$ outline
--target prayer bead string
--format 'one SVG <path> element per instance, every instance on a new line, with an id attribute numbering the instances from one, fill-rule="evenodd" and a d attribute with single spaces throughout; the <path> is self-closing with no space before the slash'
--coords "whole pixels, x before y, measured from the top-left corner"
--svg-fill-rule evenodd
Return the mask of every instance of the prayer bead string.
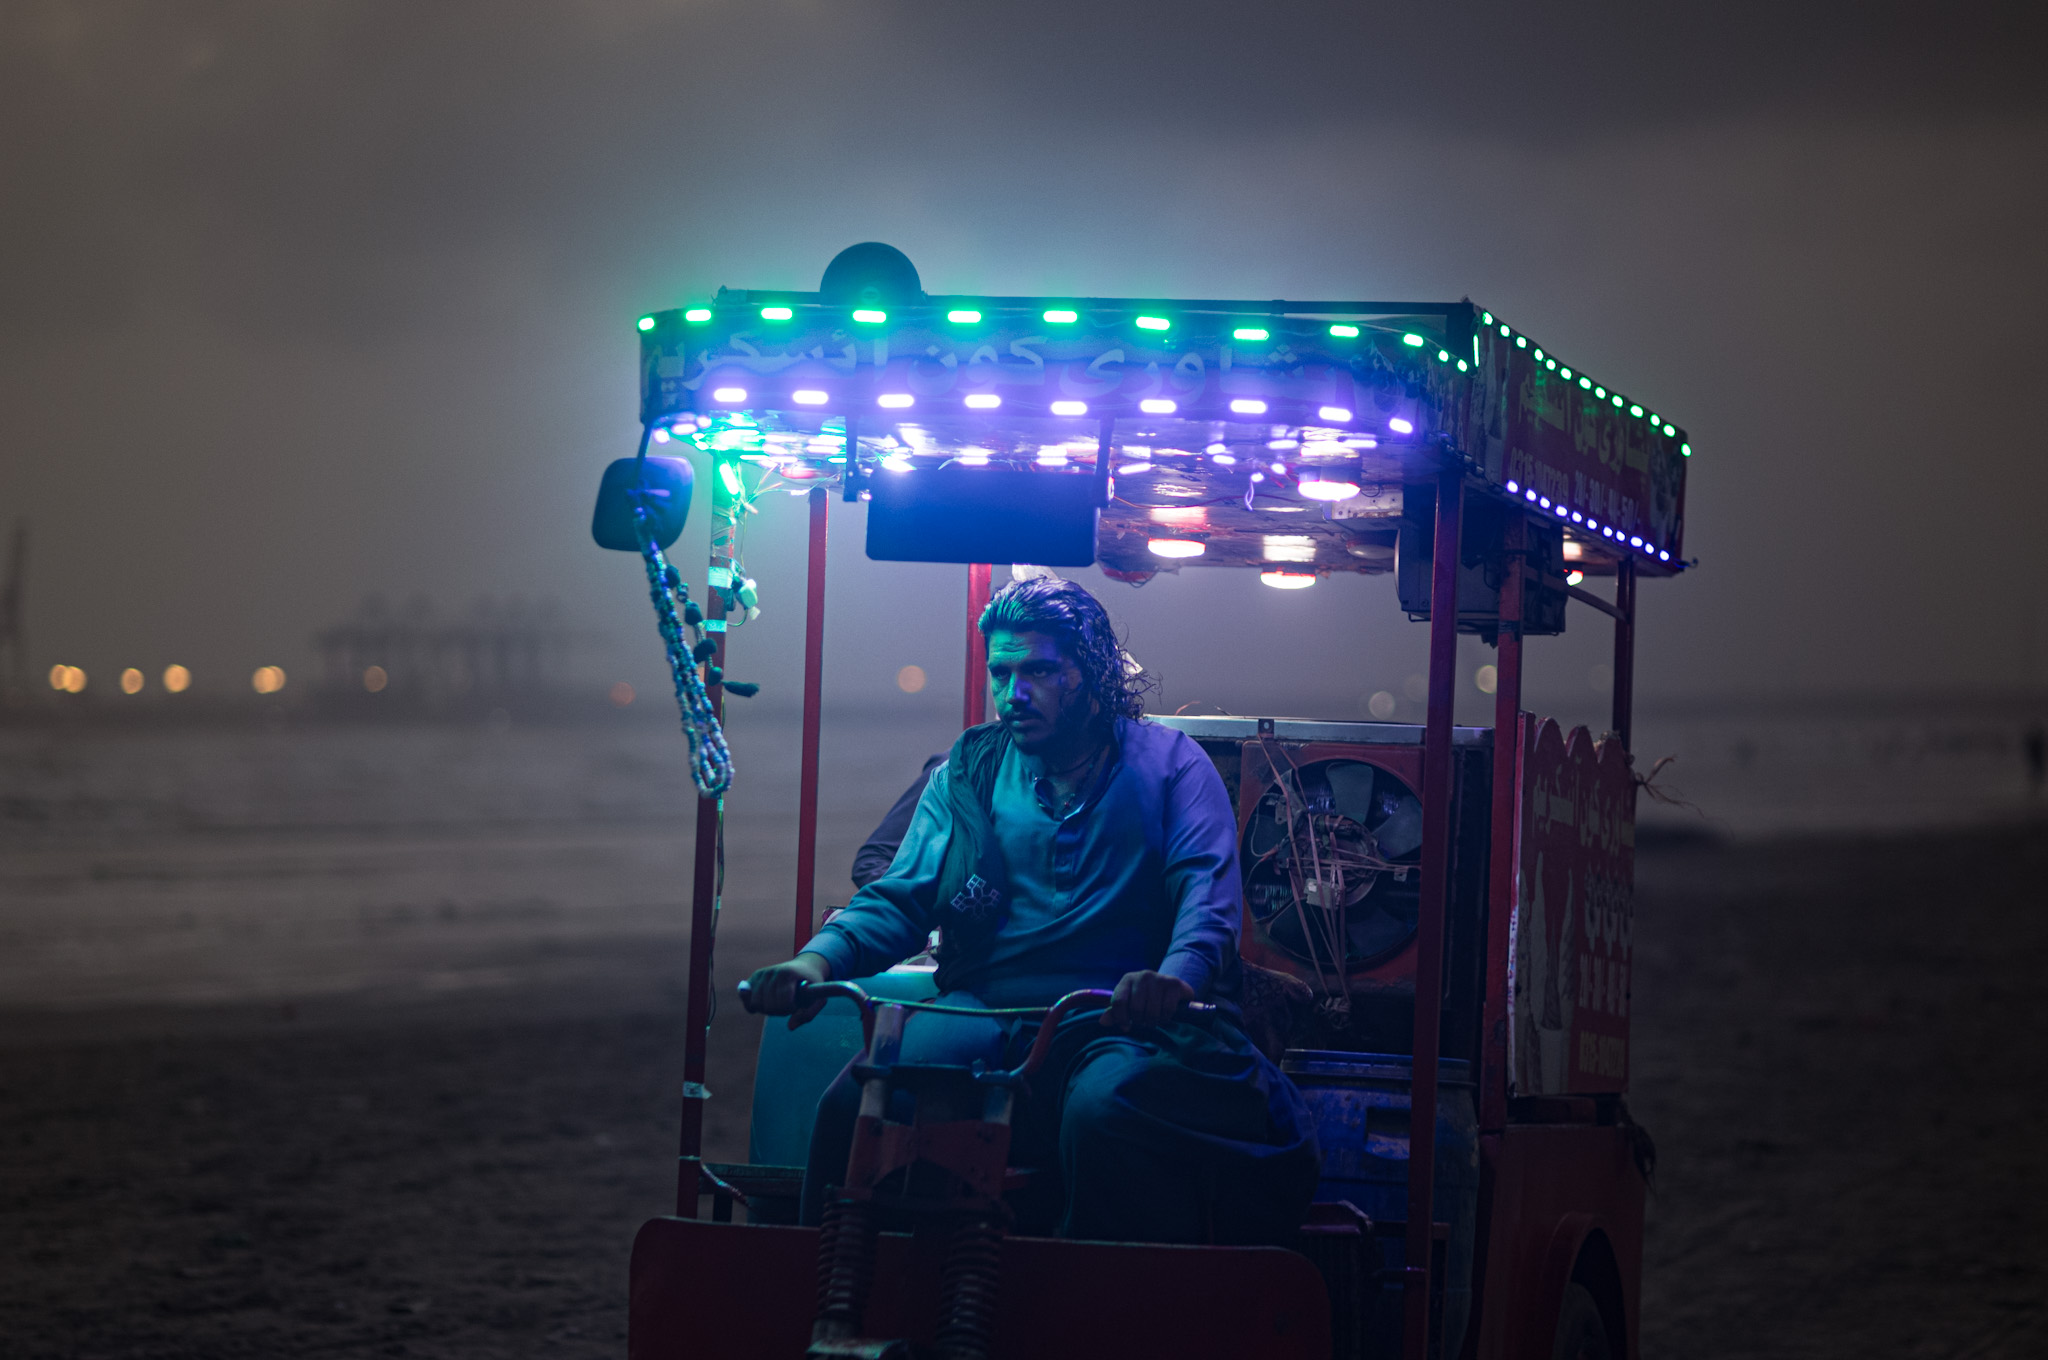
<path id="1" fill-rule="evenodd" d="M 655 541 L 652 515 L 640 494 L 645 488 L 644 474 L 635 489 L 633 520 L 656 617 L 672 677 L 673 687 L 690 753 L 691 775 L 701 797 L 719 797 L 730 787 L 733 777 L 731 756 L 718 719 L 697 667 L 696 648 L 687 637 L 676 607 L 680 602 L 699 645 L 705 641 L 698 626 L 702 614 L 690 602 L 687 585 Z M 638 457 L 643 470 L 651 428 L 643 428 Z"/>

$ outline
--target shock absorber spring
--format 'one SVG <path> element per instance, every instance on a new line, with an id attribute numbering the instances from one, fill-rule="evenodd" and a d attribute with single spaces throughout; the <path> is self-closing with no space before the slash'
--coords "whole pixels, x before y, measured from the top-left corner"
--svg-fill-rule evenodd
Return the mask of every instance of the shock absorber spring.
<path id="1" fill-rule="evenodd" d="M 999 1299 L 1002 1228 L 990 1218 L 978 1217 L 963 1221 L 953 1234 L 942 1278 L 937 1350 L 940 1360 L 986 1360 L 991 1349 Z"/>
<path id="2" fill-rule="evenodd" d="M 877 1241 L 872 1205 L 864 1201 L 835 1201 L 826 1206 L 820 1237 L 818 1310 L 813 1332 L 813 1341 L 841 1340 L 859 1335 L 873 1278 Z"/>

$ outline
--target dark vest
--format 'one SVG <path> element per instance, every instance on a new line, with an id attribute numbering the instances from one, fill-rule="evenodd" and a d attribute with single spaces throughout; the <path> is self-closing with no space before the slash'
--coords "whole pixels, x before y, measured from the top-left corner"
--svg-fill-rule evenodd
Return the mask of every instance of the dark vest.
<path id="1" fill-rule="evenodd" d="M 935 892 L 935 923 L 940 931 L 936 984 L 942 992 L 956 988 L 961 975 L 987 960 L 995 937 L 1010 913 L 1007 876 L 993 824 L 992 803 L 998 770 L 1012 743 L 1000 721 L 968 728 L 953 745 L 947 764 L 952 831 Z"/>

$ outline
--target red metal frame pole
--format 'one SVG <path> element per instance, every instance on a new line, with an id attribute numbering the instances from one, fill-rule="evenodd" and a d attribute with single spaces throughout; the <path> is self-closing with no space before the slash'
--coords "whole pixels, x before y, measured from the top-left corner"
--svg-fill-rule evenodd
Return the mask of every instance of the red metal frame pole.
<path id="1" fill-rule="evenodd" d="M 1635 615 L 1637 574 L 1634 559 L 1624 558 L 1617 567 L 1615 606 L 1617 613 L 1614 641 L 1613 682 L 1613 731 L 1617 734 L 1624 751 L 1632 750 L 1632 709 Z"/>
<path id="2" fill-rule="evenodd" d="M 815 887 L 825 594 L 826 577 L 828 496 L 824 487 L 813 487 L 808 494 L 808 543 L 797 861 L 792 954 L 801 950 L 815 932 Z"/>
<path id="3" fill-rule="evenodd" d="M 986 641 L 979 629 L 979 619 L 991 596 L 992 564 L 970 564 L 968 570 L 966 625 L 966 651 L 964 677 L 963 727 L 974 727 L 986 721 L 988 682 L 986 671 L 987 658 Z"/>
<path id="4" fill-rule="evenodd" d="M 1500 593 L 1496 654 L 1496 680 L 1493 747 L 1486 979 L 1484 998 L 1482 1079 L 1478 1113 L 1482 1132 L 1495 1132 L 1505 1127 L 1509 1073 L 1508 999 L 1509 949 L 1516 898 L 1517 819 L 1521 776 L 1520 694 L 1522 689 L 1524 596 L 1527 565 L 1525 552 L 1527 516 L 1516 512 L 1507 526 L 1503 543 L 1506 569 Z"/>
<path id="5" fill-rule="evenodd" d="M 1432 556 L 1428 699 L 1423 756 L 1423 839 L 1417 943 L 1406 1238 L 1405 1355 L 1409 1360 L 1427 1360 L 1433 1213 L 1433 1179 L 1444 940 L 1449 884 L 1453 714 L 1456 680 L 1459 558 L 1463 492 L 1462 469 L 1454 462 L 1437 476 Z"/>
<path id="6" fill-rule="evenodd" d="M 705 1084 L 711 997 L 711 972 L 719 894 L 718 870 L 722 820 L 722 797 L 700 797 L 697 807 L 685 1026 L 685 1061 L 676 1204 L 678 1217 L 696 1218 L 701 1182 L 703 1104 L 710 1094 Z M 722 669 L 726 659 L 726 594 L 721 584 L 731 584 L 729 535 L 734 514 L 733 497 L 725 488 L 724 478 L 714 474 L 709 577 L 711 582 L 701 605 L 715 650 L 707 664 Z M 705 687 L 714 716 L 723 723 L 723 685 L 708 680 Z"/>

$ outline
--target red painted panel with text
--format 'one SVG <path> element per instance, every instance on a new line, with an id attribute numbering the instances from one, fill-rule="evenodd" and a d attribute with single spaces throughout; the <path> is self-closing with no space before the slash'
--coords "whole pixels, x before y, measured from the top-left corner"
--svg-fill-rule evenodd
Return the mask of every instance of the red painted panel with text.
<path id="1" fill-rule="evenodd" d="M 1520 732 L 1524 753 L 1518 824 L 1514 937 L 1511 953 L 1510 1010 L 1511 1068 L 1515 1095 L 1593 1094 L 1626 1090 L 1628 1076 L 1635 783 L 1627 758 L 1618 742 L 1597 740 L 1583 727 L 1565 734 L 1555 721 L 1523 715 Z"/>

